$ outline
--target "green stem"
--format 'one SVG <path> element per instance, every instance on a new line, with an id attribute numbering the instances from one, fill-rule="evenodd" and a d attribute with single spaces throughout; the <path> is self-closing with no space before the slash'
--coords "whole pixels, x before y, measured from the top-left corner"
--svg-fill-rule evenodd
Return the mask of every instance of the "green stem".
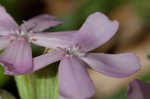
<path id="1" fill-rule="evenodd" d="M 26 75 L 16 76 L 15 78 L 17 85 L 18 89 L 21 99 L 58 99 L 58 92 L 57 75 L 57 66 L 53 64 L 52 65 L 48 67 L 31 74 Z"/>
<path id="2" fill-rule="evenodd" d="M 52 64 L 52 65 L 39 71 L 35 73 L 36 77 L 36 85 L 37 95 L 37 99 L 58 99 L 58 94 L 57 79 L 57 66 Z"/>
<path id="3" fill-rule="evenodd" d="M 29 74 L 27 75 L 15 76 L 15 78 L 18 89 L 20 96 L 21 99 L 38 99 L 36 98 L 36 94 L 35 83 L 34 74 Z"/>

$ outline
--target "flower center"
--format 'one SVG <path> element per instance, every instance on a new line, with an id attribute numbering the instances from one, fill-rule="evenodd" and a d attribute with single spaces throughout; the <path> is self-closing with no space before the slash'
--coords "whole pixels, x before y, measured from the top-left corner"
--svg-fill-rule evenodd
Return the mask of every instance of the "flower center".
<path id="1" fill-rule="evenodd" d="M 17 36 L 19 36 L 24 37 L 25 35 L 25 37 L 28 36 L 29 33 L 33 31 L 28 31 L 28 30 L 24 24 L 21 28 L 20 26 L 16 32 Z"/>
<path id="2" fill-rule="evenodd" d="M 20 39 L 21 38 L 26 40 L 29 41 L 28 37 L 29 39 L 29 35 L 27 34 L 31 33 L 26 31 L 26 30 L 19 28 L 18 30 L 13 33 L 15 34 L 9 34 L 8 37 L 11 41 L 13 41 L 17 39 Z"/>
<path id="3" fill-rule="evenodd" d="M 16 33 L 9 35 L 9 37 L 13 37 L 15 39 L 19 38 L 23 38 L 30 42 L 30 40 L 28 39 L 33 33 L 31 30 L 27 29 L 28 28 L 24 25 L 23 25 L 17 29 L 18 30 L 14 32 Z"/>
<path id="4" fill-rule="evenodd" d="M 71 56 L 69 55 L 74 56 L 80 57 L 85 55 L 85 53 L 81 51 L 79 47 L 75 47 L 74 45 L 74 47 L 66 49 L 65 51 L 66 55 L 67 55 Z"/>

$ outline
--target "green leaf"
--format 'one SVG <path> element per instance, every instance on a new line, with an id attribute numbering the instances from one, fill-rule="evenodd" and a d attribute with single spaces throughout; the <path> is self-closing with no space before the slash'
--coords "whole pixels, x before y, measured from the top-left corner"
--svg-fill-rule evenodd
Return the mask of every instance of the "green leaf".
<path id="1" fill-rule="evenodd" d="M 10 76 L 4 74 L 4 67 L 3 69 L 2 65 L 0 65 L 0 87 L 1 87 L 9 81 Z M 0 54 L 3 53 L 4 50 L 0 50 Z"/>
<path id="2" fill-rule="evenodd" d="M 4 69 L 0 64 L 0 87 L 1 87 L 6 84 L 7 84 L 8 80 L 9 82 L 10 76 L 4 74 Z"/>
<path id="3" fill-rule="evenodd" d="M 0 90 L 0 99 L 16 99 L 12 94 L 8 93 L 8 92 L 1 89 Z"/>

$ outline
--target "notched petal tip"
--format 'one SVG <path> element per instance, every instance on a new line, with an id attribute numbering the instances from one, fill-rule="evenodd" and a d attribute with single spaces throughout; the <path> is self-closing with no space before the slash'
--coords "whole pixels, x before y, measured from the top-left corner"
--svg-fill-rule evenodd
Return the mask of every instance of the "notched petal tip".
<path id="1" fill-rule="evenodd" d="M 91 53 L 86 56 L 87 57 L 82 57 L 82 61 L 83 59 L 90 67 L 96 71 L 112 77 L 122 78 L 123 77 L 127 77 L 135 73 L 140 70 L 141 64 L 140 66 L 139 59 L 139 58 L 133 54 L 128 53 L 124 54 L 104 54 L 98 53 L 100 54 Z"/>
<path id="2" fill-rule="evenodd" d="M 114 36 L 117 31 L 119 27 L 119 25 L 118 21 L 114 20 L 115 21 L 111 21 L 108 17 L 103 14 L 99 12 L 95 12 L 97 13 L 92 14 L 89 16 L 88 17 L 85 22 L 82 26 L 79 31 L 79 35 L 77 36 L 76 37 L 75 42 L 77 42 L 81 46 L 83 51 L 90 51 L 102 45 L 108 41 Z"/>
<path id="3" fill-rule="evenodd" d="M 132 75 L 140 71 L 141 67 L 140 61 L 139 57 L 132 53 L 127 53 L 123 54 L 127 57 L 125 57 L 127 61 L 126 64 L 123 65 L 126 65 L 126 68 L 123 69 L 127 71 L 124 72 L 124 74 L 120 75 L 117 76 L 120 78 L 127 77 Z M 127 58 L 128 58 L 128 59 L 127 60 Z M 121 64 L 121 63 L 120 62 L 120 64 Z M 136 81 L 136 80 L 135 79 L 135 81 Z"/>
<path id="4" fill-rule="evenodd" d="M 118 24 L 118 21 L 116 20 L 112 20 L 108 17 L 106 17 L 108 16 L 103 13 L 99 12 L 95 12 L 95 13 L 90 14 L 87 19 L 88 19 L 87 22 L 88 20 L 91 21 L 95 19 L 95 23 L 97 19 L 98 20 L 101 20 L 103 23 L 103 21 L 107 21 L 110 22 L 108 21 L 113 22 L 117 22 Z"/>
<path id="5" fill-rule="evenodd" d="M 119 22 L 117 20 L 113 20 L 115 21 L 112 21 L 112 25 L 113 23 L 115 30 L 114 28 L 114 32 L 117 32 L 119 28 Z"/>
<path id="6" fill-rule="evenodd" d="M 101 18 L 101 19 L 110 21 L 118 23 L 120 23 L 116 20 L 112 20 L 107 17 L 108 16 L 101 12 L 96 12 L 91 14 L 90 14 L 87 19 L 90 18 L 94 18 L 92 19 L 97 18 Z"/>
<path id="7" fill-rule="evenodd" d="M 128 53 L 125 55 L 129 55 L 128 56 L 133 62 L 133 66 L 134 64 L 136 65 L 131 67 L 134 67 L 130 70 L 132 71 L 132 70 L 136 72 L 131 72 L 131 74 L 129 74 L 129 76 L 141 70 L 140 58 L 137 56 L 135 55 L 137 54 L 132 53 Z M 137 81 L 136 79 L 135 81 Z"/>

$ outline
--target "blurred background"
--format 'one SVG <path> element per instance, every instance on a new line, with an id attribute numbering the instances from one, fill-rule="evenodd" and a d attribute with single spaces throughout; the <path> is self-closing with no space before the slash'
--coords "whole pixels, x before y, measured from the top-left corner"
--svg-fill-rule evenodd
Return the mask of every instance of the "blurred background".
<path id="1" fill-rule="evenodd" d="M 95 52 L 116 53 L 132 52 L 139 56 L 141 60 L 142 67 L 140 71 L 134 75 L 130 76 L 131 77 L 121 79 L 108 77 L 96 72 L 89 70 L 90 75 L 92 79 L 95 84 L 97 90 L 95 96 L 91 99 L 126 99 L 125 94 L 127 90 L 127 86 L 130 81 L 137 78 L 143 81 L 150 82 L 150 0 L 94 0 L 0 0 L 0 4 L 4 6 L 7 10 L 16 20 L 19 23 L 32 17 L 42 13 L 47 13 L 58 16 L 58 19 L 64 20 L 67 24 L 57 26 L 50 29 L 47 31 L 56 31 L 67 30 L 78 29 L 83 23 L 89 14 L 98 11 L 102 12 L 109 16 L 113 20 L 118 20 L 120 24 L 119 30 L 113 38 L 108 42 L 99 48 L 96 49 Z M 14 81 L 13 77 L 4 75 L 2 66 L 0 69 L 0 87 L 5 90 L 9 92 L 15 96 L 18 97 L 17 89 Z M 34 54 L 39 53 L 34 45 L 33 48 Z"/>

